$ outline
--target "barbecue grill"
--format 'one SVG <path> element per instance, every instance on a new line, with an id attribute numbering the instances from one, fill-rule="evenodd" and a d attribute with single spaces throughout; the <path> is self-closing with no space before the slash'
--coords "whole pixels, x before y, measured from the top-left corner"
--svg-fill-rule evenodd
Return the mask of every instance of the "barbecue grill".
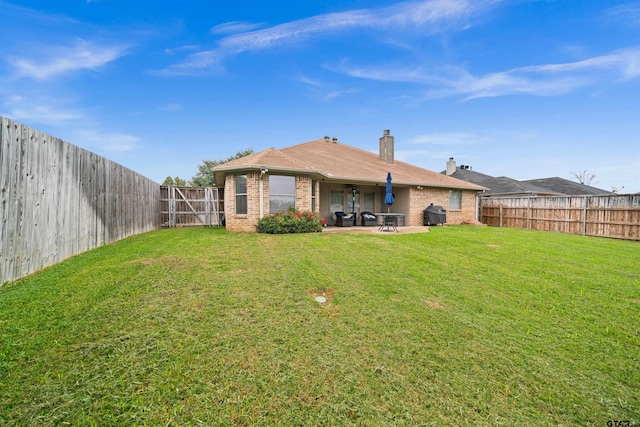
<path id="1" fill-rule="evenodd" d="M 423 225 L 427 226 L 428 225 L 433 225 L 442 224 L 446 223 L 446 210 L 441 206 L 432 204 L 423 210 Z"/>

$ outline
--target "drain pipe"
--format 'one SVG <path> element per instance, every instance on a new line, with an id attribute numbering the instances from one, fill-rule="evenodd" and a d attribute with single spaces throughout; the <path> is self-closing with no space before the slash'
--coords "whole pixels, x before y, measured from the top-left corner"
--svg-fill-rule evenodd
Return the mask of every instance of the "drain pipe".
<path id="1" fill-rule="evenodd" d="M 264 178 L 267 173 L 268 173 L 268 169 L 264 166 L 263 165 L 260 169 L 260 176 L 259 197 L 260 202 L 259 205 L 260 205 L 259 212 L 260 219 L 264 218 Z"/>

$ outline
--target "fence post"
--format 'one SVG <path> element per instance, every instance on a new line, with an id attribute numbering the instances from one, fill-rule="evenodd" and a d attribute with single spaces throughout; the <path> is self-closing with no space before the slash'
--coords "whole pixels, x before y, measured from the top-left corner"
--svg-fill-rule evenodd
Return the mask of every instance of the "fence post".
<path id="1" fill-rule="evenodd" d="M 503 206 L 504 205 L 500 204 L 499 215 L 499 226 L 502 227 L 503 225 Z"/>
<path id="2" fill-rule="evenodd" d="M 587 197 L 585 194 L 583 201 L 583 236 L 587 235 L 586 234 L 587 220 Z"/>

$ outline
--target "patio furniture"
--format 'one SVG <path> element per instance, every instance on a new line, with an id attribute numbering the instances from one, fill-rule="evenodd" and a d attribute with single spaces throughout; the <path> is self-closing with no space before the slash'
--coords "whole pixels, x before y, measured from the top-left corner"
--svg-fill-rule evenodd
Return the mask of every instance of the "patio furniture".
<path id="1" fill-rule="evenodd" d="M 377 224 L 377 217 L 371 212 L 365 211 L 360 214 L 361 216 L 361 225 L 364 226 L 376 226 Z"/>
<path id="2" fill-rule="evenodd" d="M 336 218 L 335 226 L 341 226 L 339 227 L 353 226 L 355 222 L 355 216 L 353 213 L 347 214 L 345 212 L 339 211 L 335 212 Z"/>
<path id="3" fill-rule="evenodd" d="M 383 218 L 382 222 L 379 225 L 379 231 L 391 231 L 398 232 L 397 227 L 400 219 L 404 218 L 404 214 L 398 213 L 378 212 L 374 214 Z"/>

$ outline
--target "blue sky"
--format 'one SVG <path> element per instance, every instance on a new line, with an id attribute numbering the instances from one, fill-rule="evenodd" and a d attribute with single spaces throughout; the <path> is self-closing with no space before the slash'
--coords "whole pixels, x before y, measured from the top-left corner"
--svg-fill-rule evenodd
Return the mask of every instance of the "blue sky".
<path id="1" fill-rule="evenodd" d="M 160 182 L 168 175 L 191 179 L 203 159 L 224 159 L 243 149 L 279 148 L 328 136 L 375 153 L 383 130 L 390 129 L 396 143 L 396 158 L 436 171 L 442 171 L 449 156 L 485 174 L 528 179 L 558 176 L 572 180 L 571 172 L 587 170 L 597 175 L 592 185 L 608 190 L 624 187 L 621 192 L 640 192 L 640 2 L 589 0 L 461 0 L 397 1 L 375 0 L 280 1 L 120 0 L 0 0 L 0 114 L 95 152 Z"/>

